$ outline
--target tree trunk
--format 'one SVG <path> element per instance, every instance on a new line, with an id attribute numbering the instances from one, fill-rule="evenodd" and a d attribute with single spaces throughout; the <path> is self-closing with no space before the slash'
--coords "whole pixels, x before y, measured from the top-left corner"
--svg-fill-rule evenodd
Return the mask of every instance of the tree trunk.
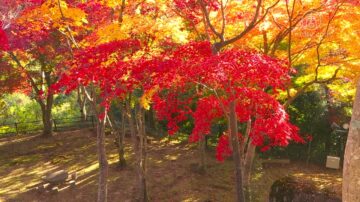
<path id="1" fill-rule="evenodd" d="M 242 142 L 242 146 L 240 147 L 242 150 L 240 155 L 244 158 L 242 159 L 243 165 L 243 178 L 244 194 L 246 201 L 251 201 L 251 193 L 250 186 L 251 174 L 252 166 L 255 155 L 255 151 L 256 147 L 251 143 L 250 132 L 251 134 L 251 126 L 252 122 L 250 117 L 248 121 L 247 120 L 246 131 L 244 137 L 244 141 Z M 246 146 L 246 150 L 244 149 Z"/>
<path id="2" fill-rule="evenodd" d="M 231 142 L 233 153 L 233 158 L 235 166 L 236 184 L 236 201 L 239 202 L 244 202 L 244 193 L 242 177 L 242 172 L 241 157 L 239 147 L 238 131 L 237 122 L 236 112 L 235 107 L 236 109 L 236 105 L 235 101 L 231 101 L 230 104 L 229 125 L 229 127 Z"/>
<path id="3" fill-rule="evenodd" d="M 119 162 L 119 167 L 122 168 L 126 166 L 126 162 L 124 152 L 124 146 L 125 128 L 125 110 L 123 110 L 122 113 L 121 123 L 121 127 L 120 131 L 117 132 L 118 136 L 117 138 L 118 140 L 118 144 Z"/>
<path id="4" fill-rule="evenodd" d="M 81 120 L 84 121 L 86 121 L 87 117 L 86 102 L 86 98 L 84 94 L 85 94 L 85 90 L 83 88 L 85 87 L 80 87 L 82 86 L 78 87 L 78 102 L 80 109 Z"/>
<path id="5" fill-rule="evenodd" d="M 43 127 L 43 132 L 42 136 L 45 137 L 51 137 L 52 135 L 52 127 L 51 112 L 51 108 L 50 110 L 45 106 L 46 107 L 42 107 L 42 119 L 43 125 L 44 129 Z"/>
<path id="6" fill-rule="evenodd" d="M 254 157 L 255 159 L 255 151 L 256 147 L 249 142 L 248 145 L 247 150 L 244 161 L 245 161 L 243 169 L 243 184 L 245 192 L 245 195 L 246 201 L 251 201 L 251 188 L 250 190 L 251 174 L 252 168 Z"/>
<path id="7" fill-rule="evenodd" d="M 147 119 L 148 127 L 151 131 L 151 132 L 155 133 L 156 131 L 156 122 L 155 113 L 153 109 L 151 107 L 149 111 L 147 111 L 145 119 L 146 117 Z"/>
<path id="8" fill-rule="evenodd" d="M 136 161 L 136 169 L 138 177 L 137 178 L 138 185 L 139 191 L 137 195 L 138 196 L 137 200 L 141 201 L 139 202 L 144 202 L 148 201 L 146 186 L 145 171 L 145 162 L 144 160 L 146 153 L 144 150 L 144 138 L 143 140 L 145 130 L 142 125 L 142 122 L 139 117 L 135 117 L 137 118 L 137 123 L 134 122 L 130 105 L 130 100 L 126 100 L 126 112 L 133 142 Z M 137 131 L 136 130 L 136 126 L 137 124 L 139 130 Z M 139 136 L 137 136 L 137 132 L 138 133 Z"/>
<path id="9" fill-rule="evenodd" d="M 360 201 L 360 141 L 360 81 L 358 81 L 356 96 L 354 102 L 352 115 L 348 137 L 345 150 L 344 165 L 343 173 L 342 194 L 342 200 L 345 202 L 351 202 Z"/>
<path id="10" fill-rule="evenodd" d="M 97 201 L 100 202 L 106 202 L 107 200 L 107 185 L 108 167 L 108 163 L 106 155 L 105 140 L 105 130 L 106 118 L 102 119 L 104 120 L 98 120 L 97 123 L 97 148 L 98 152 L 99 170 L 99 178 L 98 193 L 98 197 Z"/>
<path id="11" fill-rule="evenodd" d="M 51 137 L 52 135 L 52 110 L 53 100 L 53 96 L 54 95 L 50 94 L 47 96 L 46 103 L 43 102 L 45 101 L 39 100 L 38 103 L 40 104 L 42 112 L 43 131 L 42 137 Z"/>
<path id="12" fill-rule="evenodd" d="M 198 172 L 203 174 L 204 173 L 206 172 L 206 149 L 205 140 L 206 142 L 205 135 L 199 142 L 199 149 L 198 147 L 199 155 L 200 158 L 199 159 Z"/>
<path id="13" fill-rule="evenodd" d="M 45 81 L 46 85 L 47 86 L 43 88 L 44 92 L 46 88 L 47 90 L 46 99 L 44 100 L 40 99 L 42 98 L 37 98 L 39 99 L 38 102 L 40 103 L 42 111 L 42 117 L 44 126 L 43 135 L 45 137 L 51 137 L 52 135 L 52 110 L 54 95 L 51 93 L 49 89 L 53 82 L 51 78 L 51 72 L 48 71 L 44 71 L 43 74 L 43 78 Z M 46 67 L 45 66 L 42 62 L 42 68 Z"/>
<path id="14" fill-rule="evenodd" d="M 326 156 L 330 155 L 332 144 L 333 146 L 332 138 L 331 138 L 337 128 L 331 129 L 330 129 L 333 123 L 337 124 L 335 119 L 334 121 L 333 119 L 334 115 L 336 115 L 334 110 L 332 106 L 333 106 L 333 99 L 329 88 L 325 85 L 323 85 L 325 95 L 327 103 L 327 119 L 329 127 L 330 130 L 328 131 L 330 135 L 324 136 L 326 137 L 325 144 L 325 154 L 323 157 L 324 162 L 325 162 Z"/>
<path id="15" fill-rule="evenodd" d="M 84 101 L 80 107 L 81 120 L 84 121 L 88 120 L 87 119 L 87 113 L 85 101 Z"/>
<path id="16" fill-rule="evenodd" d="M 147 140 L 145 128 L 145 115 L 144 110 L 140 107 L 139 106 L 138 116 L 139 134 L 140 146 L 139 150 L 141 155 L 140 156 L 140 172 L 141 172 L 139 176 L 140 192 L 141 199 L 139 199 L 143 202 L 148 201 L 147 189 L 146 182 L 146 157 L 147 153 L 146 152 Z"/>

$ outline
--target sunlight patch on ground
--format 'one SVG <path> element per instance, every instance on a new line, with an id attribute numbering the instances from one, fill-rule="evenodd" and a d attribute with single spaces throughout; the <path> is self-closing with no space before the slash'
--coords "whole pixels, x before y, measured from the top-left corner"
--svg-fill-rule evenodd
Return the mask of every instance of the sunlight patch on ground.
<path id="1" fill-rule="evenodd" d="M 61 146 L 61 145 L 59 142 L 58 144 L 54 144 L 44 145 L 40 145 L 36 147 L 36 150 L 47 149 L 52 149 L 59 145 Z"/>
<path id="2" fill-rule="evenodd" d="M 295 177 L 301 177 L 305 175 L 304 173 L 297 173 L 293 174 Z"/>
<path id="3" fill-rule="evenodd" d="M 166 156 L 165 154 L 164 159 L 170 160 L 174 161 L 172 160 L 177 160 L 180 155 L 180 154 L 171 155 L 169 154 L 167 155 Z"/>
<path id="4" fill-rule="evenodd" d="M 12 197 L 18 201 L 36 201 L 39 196 L 35 193 L 28 193 L 26 187 L 40 182 L 42 176 L 52 170 L 65 169 L 71 173 L 76 171 L 78 175 L 76 191 L 67 191 L 65 187 L 61 187 L 57 196 L 50 199 L 45 194 L 43 200 L 49 199 L 67 200 L 90 201 L 96 197 L 96 188 L 98 181 L 98 166 L 96 150 L 96 139 L 86 133 L 72 134 L 70 135 L 60 135 L 52 139 L 45 140 L 38 138 L 23 142 L 19 145 L 8 145 L 0 146 L 2 153 L 0 160 L 0 195 L 7 201 Z M 197 202 L 210 200 L 214 201 L 232 201 L 234 194 L 234 168 L 233 161 L 229 159 L 222 163 L 217 162 L 214 157 L 214 151 L 208 151 L 207 165 L 208 165 L 206 177 L 191 171 L 191 165 L 198 162 L 198 154 L 197 144 L 189 144 L 180 139 L 176 141 L 176 137 L 155 139 L 148 145 L 148 173 L 150 196 L 156 201 L 172 201 Z M 324 188 L 333 187 L 330 183 L 341 184 L 341 176 L 333 172 L 317 168 L 305 167 L 296 163 L 286 167 L 278 167 L 261 169 L 261 163 L 254 163 L 260 166 L 254 166 L 251 186 L 258 201 L 264 201 L 268 196 L 269 188 L 274 181 L 289 174 L 294 174 L 303 178 L 316 179 Z M 116 165 L 118 161 L 118 151 L 113 142 L 113 137 L 108 137 L 107 142 L 107 154 L 109 165 L 109 194 L 117 199 L 131 199 L 134 191 L 136 174 L 134 167 L 134 155 L 131 145 L 131 139 L 127 138 L 125 146 L 125 156 L 128 166 L 124 169 L 118 169 Z M 15 158 L 17 163 L 8 165 Z M 16 153 L 11 149 L 16 147 Z M 53 148 L 54 142 L 57 147 Z"/>
<path id="5" fill-rule="evenodd" d="M 40 165 L 38 164 L 35 166 L 24 168 L 24 167 L 14 170 L 7 175 L 7 177 L 4 177 L 0 179 L 0 195 L 15 195 L 19 193 L 23 192 L 27 190 L 27 187 L 34 185 L 40 182 L 41 180 L 41 176 L 42 176 L 49 171 L 55 169 L 56 167 L 48 164 L 44 165 L 44 164 Z"/>
<path id="6" fill-rule="evenodd" d="M 90 172 L 97 170 L 99 166 L 98 163 L 94 163 L 96 164 L 93 164 L 79 171 L 78 172 L 79 175 L 83 175 Z"/>
<path id="7" fill-rule="evenodd" d="M 147 160 L 152 163 L 156 164 L 160 164 L 164 162 L 162 159 L 157 159 L 150 157 L 148 157 Z"/>
<path id="8" fill-rule="evenodd" d="M 182 202 L 196 202 L 200 201 L 200 200 L 194 197 L 192 197 L 182 200 Z"/>
<path id="9" fill-rule="evenodd" d="M 80 180 L 78 180 L 77 179 L 76 184 L 81 184 L 79 185 L 84 184 L 86 183 L 84 182 L 92 181 L 92 179 L 98 174 L 96 173 L 91 175 L 90 175 Z"/>

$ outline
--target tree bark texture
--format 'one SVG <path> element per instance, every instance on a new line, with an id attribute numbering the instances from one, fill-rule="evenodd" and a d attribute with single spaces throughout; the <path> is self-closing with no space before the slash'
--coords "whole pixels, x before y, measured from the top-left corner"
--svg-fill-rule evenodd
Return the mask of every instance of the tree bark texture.
<path id="1" fill-rule="evenodd" d="M 124 144 L 125 130 L 125 110 L 122 111 L 121 127 L 120 131 L 117 132 L 118 138 L 117 136 L 118 144 L 119 162 L 119 167 L 121 167 L 121 168 L 126 166 L 126 162 L 124 150 L 125 146 Z"/>
<path id="2" fill-rule="evenodd" d="M 99 178 L 98 193 L 98 197 L 97 201 L 100 202 L 106 202 L 107 200 L 107 187 L 108 167 L 108 163 L 106 155 L 105 140 L 105 130 L 106 118 L 102 119 L 104 120 L 98 120 L 97 123 L 97 148 L 98 152 L 99 172 Z"/>
<path id="3" fill-rule="evenodd" d="M 236 112 L 236 103 L 235 101 L 231 101 L 229 107 L 230 105 L 229 122 L 229 127 L 231 143 L 233 152 L 233 156 L 235 167 L 236 187 L 236 201 L 239 202 L 244 202 L 244 191 L 243 187 L 242 170 L 242 165 L 240 151 L 238 134 L 238 130 Z"/>
<path id="4" fill-rule="evenodd" d="M 146 157 L 146 153 L 145 149 L 146 145 L 146 140 L 144 144 L 145 129 L 143 113 L 138 110 L 136 110 L 136 115 L 134 119 L 130 104 L 130 100 L 126 100 L 126 112 L 129 125 L 131 133 L 132 140 L 133 142 L 136 161 L 137 181 L 138 185 L 138 189 L 137 200 L 141 202 L 145 202 L 148 201 L 146 185 L 146 176 L 145 178 L 146 170 L 146 163 L 145 161 Z"/>
<path id="5" fill-rule="evenodd" d="M 206 171 L 206 149 L 205 140 L 206 142 L 205 135 L 199 142 L 199 149 L 198 147 L 199 155 L 199 164 L 198 171 L 201 173 L 205 173 Z"/>
<path id="6" fill-rule="evenodd" d="M 345 202 L 351 202 L 360 201 L 360 79 L 357 85 L 357 90 L 355 100 L 353 105 L 353 109 L 349 132 L 345 150 L 344 165 L 343 172 L 342 195 L 342 200 Z"/>
<path id="7" fill-rule="evenodd" d="M 48 89 L 47 91 L 46 98 L 44 99 L 38 98 L 37 100 L 41 107 L 42 113 L 42 119 L 44 128 L 43 131 L 43 137 L 51 137 L 52 135 L 52 108 L 53 104 L 54 96 Z M 51 76 L 51 72 L 45 71 L 44 70 L 43 75 L 46 85 L 45 89 L 46 87 L 47 89 L 52 85 Z"/>
<path id="8" fill-rule="evenodd" d="M 84 88 L 86 88 L 81 86 L 79 87 L 78 88 L 78 102 L 80 109 L 81 119 L 82 121 L 86 121 L 87 117 L 86 100 L 85 92 Z"/>
<path id="9" fill-rule="evenodd" d="M 52 114 L 51 116 L 52 100 L 54 98 L 51 98 L 51 103 L 43 104 L 39 105 L 41 106 L 42 120 L 44 127 L 42 135 L 44 137 L 51 137 L 52 135 Z"/>
<path id="10" fill-rule="evenodd" d="M 241 151 L 243 159 L 242 158 L 243 166 L 243 182 L 245 197 L 246 201 L 251 201 L 251 192 L 250 188 L 251 176 L 252 167 L 254 158 L 255 158 L 255 151 L 256 147 L 251 143 L 250 132 L 251 134 L 251 122 L 252 124 L 251 118 L 247 121 L 245 136 L 244 134 L 245 139 L 243 143 L 244 146 L 240 147 L 244 150 Z M 243 149 L 246 148 L 246 150 Z"/>

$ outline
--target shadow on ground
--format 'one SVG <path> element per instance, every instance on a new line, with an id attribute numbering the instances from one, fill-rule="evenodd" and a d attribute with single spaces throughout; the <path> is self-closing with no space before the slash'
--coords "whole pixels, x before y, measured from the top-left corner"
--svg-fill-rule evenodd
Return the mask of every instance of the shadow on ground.
<path id="1" fill-rule="evenodd" d="M 96 150 L 96 140 L 92 131 L 86 130 L 60 133 L 51 138 L 44 139 L 38 136 L 15 137 L 0 139 L 0 201 L 18 201 L 61 202 L 82 201 L 87 202 L 96 201 L 97 189 L 98 168 Z M 148 186 L 150 201 L 177 201 L 192 202 L 197 201 L 201 202 L 208 201 L 233 201 L 234 195 L 234 179 L 233 164 L 231 160 L 219 163 L 215 160 L 213 151 L 209 151 L 207 155 L 207 172 L 203 174 L 195 173 L 192 168 L 198 161 L 197 151 L 195 146 L 173 139 L 164 138 L 152 141 L 148 149 Z M 277 179 L 290 174 L 303 176 L 314 180 L 320 188 L 337 190 L 341 183 L 341 172 L 327 170 L 314 166 L 305 166 L 301 164 L 292 164 L 286 166 L 263 169 L 257 163 L 252 179 L 252 185 L 253 201 L 266 201 L 272 183 Z M 133 154 L 128 139 L 126 143 L 126 157 L 129 165 L 124 169 L 117 168 L 117 151 L 112 136 L 107 136 L 107 153 L 110 165 L 109 174 L 108 201 L 132 201 L 136 192 L 135 180 L 136 175 L 132 158 Z M 29 191 L 29 187 L 40 182 L 44 174 L 57 169 L 67 169 L 70 173 L 77 172 L 78 176 L 76 187 L 64 189 L 55 194 L 47 193 L 38 193 L 34 191 Z"/>

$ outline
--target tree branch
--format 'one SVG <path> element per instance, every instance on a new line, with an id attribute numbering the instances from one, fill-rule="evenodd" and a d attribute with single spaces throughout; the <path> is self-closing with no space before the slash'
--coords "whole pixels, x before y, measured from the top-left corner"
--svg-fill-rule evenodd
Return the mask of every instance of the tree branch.
<path id="1" fill-rule="evenodd" d="M 330 78 L 322 80 L 313 80 L 305 84 L 301 89 L 297 91 L 295 95 L 293 96 L 287 95 L 290 96 L 284 104 L 285 109 L 286 108 L 299 96 L 303 93 L 311 86 L 314 84 L 327 84 L 333 82 L 333 81 L 338 79 L 337 76 L 338 73 L 341 69 L 339 66 L 335 71 L 333 75 Z"/>
<path id="2" fill-rule="evenodd" d="M 215 28 L 212 24 L 210 18 L 209 13 L 206 7 L 206 5 L 203 0 L 199 0 L 199 3 L 202 11 L 205 18 L 205 20 L 211 31 L 222 41 L 224 41 L 223 35 L 221 33 L 217 32 Z"/>
<path id="3" fill-rule="evenodd" d="M 40 94 L 40 90 L 36 84 L 36 83 L 33 78 L 32 78 L 30 74 L 26 69 L 21 63 L 14 53 L 11 51 L 8 52 L 8 53 L 13 60 L 21 69 L 24 74 L 25 72 L 25 74 L 29 81 L 36 94 L 36 99 L 39 103 L 40 105 L 45 106 L 45 105 L 42 99 L 40 99 L 39 94 Z"/>
<path id="4" fill-rule="evenodd" d="M 329 20 L 326 27 L 325 31 L 320 40 L 318 44 L 317 42 L 316 52 L 317 56 L 317 65 L 315 71 L 316 72 L 315 77 L 315 81 L 319 80 L 318 79 L 318 73 L 319 69 L 322 65 L 321 64 L 320 51 L 320 47 L 328 34 L 328 31 L 331 23 L 335 17 L 338 11 L 342 4 L 343 3 L 341 3 L 336 6 L 334 13 Z"/>
<path id="5" fill-rule="evenodd" d="M 257 0 L 258 4 L 257 2 L 256 10 L 254 16 L 252 20 L 246 28 L 239 34 L 228 40 L 215 43 L 214 46 L 214 50 L 218 51 L 222 49 L 224 47 L 230 44 L 235 42 L 240 39 L 253 29 L 256 25 L 260 23 L 266 16 L 270 10 L 271 9 L 277 5 L 280 1 L 281 0 L 276 1 L 274 4 L 267 8 L 263 16 L 259 18 L 260 10 L 262 6 L 262 0 Z"/>
<path id="6" fill-rule="evenodd" d="M 288 36 L 289 32 L 293 30 L 304 18 L 313 13 L 320 10 L 322 7 L 322 5 L 314 9 L 312 9 L 306 12 L 300 17 L 298 19 L 299 14 L 291 19 L 295 21 L 291 23 L 291 26 L 285 28 L 284 30 L 280 31 L 272 41 L 270 44 L 271 50 L 270 55 L 273 56 L 274 56 L 277 49 L 278 49 L 279 45 L 283 39 L 287 36 Z"/>
<path id="7" fill-rule="evenodd" d="M 118 20 L 120 25 L 122 24 L 123 20 L 123 15 L 124 13 L 126 0 L 122 0 L 121 6 L 120 9 L 119 16 Z"/>

